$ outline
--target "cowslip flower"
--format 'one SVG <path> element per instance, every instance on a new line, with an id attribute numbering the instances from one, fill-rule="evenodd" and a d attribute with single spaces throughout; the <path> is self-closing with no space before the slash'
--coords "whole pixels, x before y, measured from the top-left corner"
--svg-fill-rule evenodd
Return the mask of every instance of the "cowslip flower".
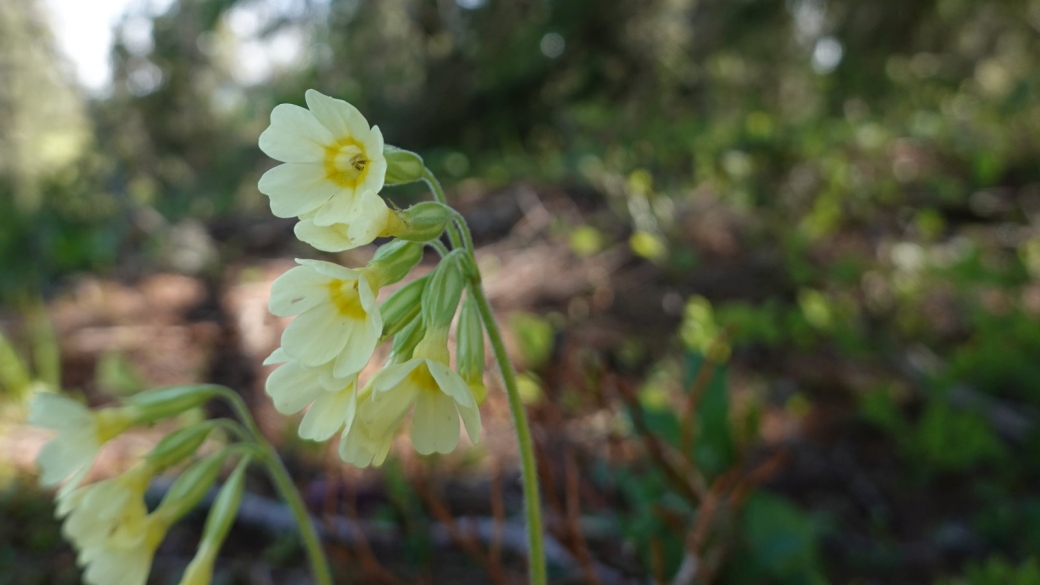
<path id="1" fill-rule="evenodd" d="M 369 465 L 380 466 L 385 460 L 389 452 L 397 424 L 388 429 L 377 429 L 372 425 L 365 422 L 366 418 L 371 418 L 367 411 L 372 408 L 371 394 L 372 390 L 371 384 L 367 384 L 358 394 L 358 404 L 354 419 L 341 436 L 338 450 L 340 458 L 345 462 L 360 468 L 368 467 Z"/>
<path id="2" fill-rule="evenodd" d="M 345 377 L 358 372 L 367 364 L 378 342 L 382 327 L 382 322 L 376 299 L 377 286 L 373 286 L 363 271 L 356 271 L 323 261 L 297 260 L 300 265 L 291 269 L 274 281 L 268 309 L 277 316 L 296 317 L 287 327 L 281 337 L 282 348 L 287 355 L 305 366 L 314 367 L 333 362 L 333 376 Z"/>
<path id="3" fill-rule="evenodd" d="M 342 378 L 334 377 L 331 363 L 316 367 L 308 367 L 293 359 L 280 347 L 263 364 L 281 364 L 267 379 L 265 388 L 279 413 L 288 415 L 295 414 L 310 406 L 300 424 L 299 433 L 301 438 L 322 442 L 330 438 L 345 426 L 349 428 L 354 419 L 356 410 L 358 373 Z"/>
<path id="4" fill-rule="evenodd" d="M 272 110 L 270 126 L 260 135 L 259 146 L 269 156 L 284 163 L 265 173 L 259 181 L 259 190 L 270 198 L 272 212 L 279 217 L 307 216 L 316 226 L 328 226 L 338 223 L 349 223 L 357 215 L 360 196 L 366 193 L 377 194 L 384 186 L 387 164 L 383 151 L 384 143 L 379 127 L 370 127 L 363 115 L 349 103 L 326 96 L 314 90 L 308 90 L 305 96 L 308 109 L 288 104 L 280 104 Z"/>
<path id="5" fill-rule="evenodd" d="M 28 420 L 29 424 L 59 431 L 58 435 L 42 448 L 37 459 L 41 472 L 41 482 L 47 486 L 54 486 L 75 474 L 75 480 L 68 485 L 74 487 L 92 465 L 104 443 L 118 435 L 134 424 L 134 417 L 127 408 L 109 408 L 92 411 L 82 404 L 72 399 L 56 393 L 40 392 L 31 399 Z"/>
<path id="6" fill-rule="evenodd" d="M 359 450 L 372 453 L 375 459 L 408 413 L 412 413 L 411 436 L 412 443 L 418 454 L 447 453 L 455 449 L 460 438 L 460 417 L 472 442 L 479 441 L 481 426 L 479 410 L 472 392 L 464 380 L 448 366 L 448 352 L 446 344 L 446 331 L 426 336 L 415 349 L 412 358 L 401 363 L 390 364 L 373 377 L 356 415 L 357 439 L 362 446 Z M 344 437 L 347 453 L 355 461 L 365 457 L 354 457 L 349 437 L 352 427 Z M 345 448 L 341 444 L 341 456 Z"/>
<path id="7" fill-rule="evenodd" d="M 121 475 L 79 488 L 58 498 L 57 516 L 66 518 L 62 529 L 65 536 L 79 551 L 85 551 L 95 546 L 100 546 L 107 542 L 112 543 L 134 542 L 141 533 L 147 511 L 143 496 L 156 470 L 149 462 L 143 461 Z"/>
<path id="8" fill-rule="evenodd" d="M 370 243 L 379 236 L 400 234 L 406 230 L 404 222 L 397 214 L 389 209 L 381 197 L 374 192 L 368 191 L 357 195 L 354 208 L 342 220 L 326 225 L 321 225 L 315 221 L 316 212 L 311 212 L 302 216 L 294 229 L 295 235 L 302 241 L 322 251 L 337 252 L 351 249 Z"/>
<path id="9" fill-rule="evenodd" d="M 145 517 L 135 532 L 117 540 L 107 539 L 89 546 L 81 551 L 78 562 L 86 566 L 83 578 L 88 585 L 145 585 L 156 549 L 165 537 L 174 519 L 169 515 L 157 511 Z"/>

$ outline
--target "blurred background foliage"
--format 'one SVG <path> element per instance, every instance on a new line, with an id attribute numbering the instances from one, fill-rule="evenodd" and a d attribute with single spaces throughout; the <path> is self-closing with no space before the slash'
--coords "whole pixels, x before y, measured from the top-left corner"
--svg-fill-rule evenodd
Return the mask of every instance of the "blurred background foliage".
<path id="1" fill-rule="evenodd" d="M 646 266 L 627 305 L 610 308 L 627 334 L 593 367 L 636 376 L 625 434 L 632 443 L 662 441 L 685 455 L 709 483 L 764 453 L 786 452 L 784 470 L 762 480 L 768 489 L 733 497 L 727 528 L 701 545 L 719 552 L 715 578 L 724 583 L 1040 583 L 1035 554 L 1040 548 L 1040 417 L 1040 2 L 1033 0 L 786 0 L 175 0 L 163 10 L 129 12 L 116 33 L 112 85 L 100 95 L 76 88 L 36 0 L 5 0 L 0 10 L 0 299 L 10 312 L 61 290 L 70 276 L 85 272 L 126 279 L 163 270 L 208 277 L 243 256 L 290 255 L 291 225 L 272 219 L 255 182 L 272 163 L 255 146 L 275 103 L 302 103 L 303 90 L 313 87 L 356 104 L 393 144 L 418 151 L 469 212 L 496 205 L 523 185 L 578 201 L 583 214 L 552 217 L 552 231 L 581 258 L 627 249 L 631 266 Z M 688 542 L 670 523 L 696 523 L 704 504 L 678 493 L 659 465 L 602 463 L 597 472 L 625 544 L 636 547 L 641 569 L 662 583 L 681 573 Z M 573 304 L 514 315 L 510 325 L 527 360 L 524 384 L 536 410 L 575 312 Z M 797 440 L 776 440 L 770 411 L 811 429 Z M 114 385 L 141 384 L 114 356 L 100 370 Z M 550 395 L 565 416 L 587 407 L 583 397 Z M 478 240 L 495 241 L 500 234 L 475 222 Z M 401 206 L 413 200 L 405 190 L 389 194 Z"/>

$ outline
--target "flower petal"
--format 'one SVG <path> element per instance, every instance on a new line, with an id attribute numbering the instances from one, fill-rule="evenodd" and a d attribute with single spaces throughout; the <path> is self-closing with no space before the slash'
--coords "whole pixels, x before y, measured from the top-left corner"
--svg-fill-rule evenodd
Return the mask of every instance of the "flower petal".
<path id="1" fill-rule="evenodd" d="M 336 356 L 333 372 L 334 376 L 342 378 L 360 372 L 370 360 L 378 341 L 378 334 L 373 336 L 367 324 L 359 324 L 354 330 L 340 354 Z"/>
<path id="2" fill-rule="evenodd" d="M 385 391 L 374 391 L 365 406 L 359 411 L 358 415 L 374 434 L 382 434 L 392 432 L 400 423 L 408 413 L 421 391 L 417 386 L 409 382 L 407 376 Z M 377 390 L 378 386 L 375 379 L 373 379 L 373 389 Z M 383 370 L 378 376 L 388 370 Z"/>
<path id="3" fill-rule="evenodd" d="M 320 226 L 327 226 L 342 223 L 350 223 L 354 217 L 353 212 L 359 192 L 353 187 L 340 187 L 336 195 L 328 200 L 318 207 L 310 218 L 316 224 Z"/>
<path id="4" fill-rule="evenodd" d="M 356 280 L 360 277 L 358 272 L 340 265 L 325 261 L 297 258 L 296 261 L 299 265 L 310 267 L 327 277 L 342 280 Z"/>
<path id="5" fill-rule="evenodd" d="M 301 438 L 317 441 L 324 441 L 330 438 L 344 426 L 347 415 L 352 413 L 351 403 L 356 404 L 356 384 L 352 384 L 336 392 L 323 391 L 308 410 L 299 427 L 299 434 Z"/>
<path id="6" fill-rule="evenodd" d="M 265 391 L 271 397 L 277 411 L 283 414 L 295 414 L 317 399 L 325 391 L 320 382 L 320 368 L 306 368 L 296 361 L 289 361 L 276 369 L 269 375 L 265 384 Z"/>
<path id="7" fill-rule="evenodd" d="M 459 417 L 454 400 L 442 392 L 421 391 L 418 396 L 412 416 L 411 438 L 414 447 L 419 454 L 424 455 L 435 453 L 449 453 L 457 446 L 460 432 L 460 426 Z"/>
<path id="8" fill-rule="evenodd" d="M 310 111 L 299 106 L 288 104 L 280 104 L 273 109 L 271 115 L 271 125 L 259 136 L 259 147 L 266 155 L 283 162 L 320 162 L 324 155 L 324 147 L 331 144 L 335 141 L 329 130 L 322 125 Z"/>
<path id="9" fill-rule="evenodd" d="M 280 347 L 279 347 L 273 351 L 271 355 L 262 362 L 262 365 L 271 365 L 284 363 L 293 359 Z"/>
<path id="10" fill-rule="evenodd" d="M 351 234 L 351 225 L 345 224 L 335 224 L 328 226 L 318 226 L 311 219 L 299 221 L 294 228 L 294 232 L 297 238 L 319 250 L 327 252 L 338 252 L 353 249 L 370 243 L 374 238 L 368 240 L 353 238 Z"/>
<path id="11" fill-rule="evenodd" d="M 303 313 L 290 322 L 281 337 L 282 346 L 288 354 L 308 366 L 319 366 L 333 360 L 343 349 L 350 336 L 356 328 L 355 320 L 342 318 L 331 304 L 316 307 Z"/>
<path id="12" fill-rule="evenodd" d="M 426 360 L 432 375 L 445 395 L 450 396 L 457 405 L 469 437 L 474 444 L 479 441 L 481 430 L 481 420 L 478 406 L 470 388 L 460 376 L 446 365 L 432 360 Z"/>
<path id="13" fill-rule="evenodd" d="M 311 89 L 306 92 L 305 97 L 308 107 L 316 119 L 337 139 L 352 137 L 363 143 L 370 133 L 369 125 L 367 121 L 357 108 L 345 101 L 327 96 L 315 90 Z M 381 148 L 378 152 L 382 152 Z"/>
<path id="14" fill-rule="evenodd" d="M 364 424 L 358 415 L 355 420 L 342 435 L 339 446 L 339 454 L 342 460 L 358 467 L 366 467 L 371 464 L 380 465 L 386 456 L 393 436 L 392 433 L 379 434 L 373 433 L 371 428 Z"/>
<path id="15" fill-rule="evenodd" d="M 272 283 L 271 294 L 268 304 L 270 312 L 277 316 L 285 317 L 298 315 L 311 309 L 323 303 L 329 302 L 329 288 L 330 278 L 309 266 L 298 266 L 292 268 L 280 276 Z"/>
<path id="16" fill-rule="evenodd" d="M 57 430 L 61 430 L 73 426 L 85 426 L 93 424 L 91 411 L 83 404 L 65 396 L 52 392 L 39 392 L 34 394 L 30 402 L 28 420 L 30 425 Z"/>
<path id="17" fill-rule="evenodd" d="M 276 217 L 289 218 L 304 215 L 322 206 L 342 192 L 342 188 L 326 178 L 325 171 L 321 163 L 287 163 L 275 167 L 267 171 L 260 179 L 258 186 L 259 191 L 269 197 L 272 212 Z"/>

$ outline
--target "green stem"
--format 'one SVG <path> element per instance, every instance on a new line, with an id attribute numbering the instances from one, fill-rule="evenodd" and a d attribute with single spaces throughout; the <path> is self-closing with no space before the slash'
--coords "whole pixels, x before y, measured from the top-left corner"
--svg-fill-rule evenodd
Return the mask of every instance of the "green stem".
<path id="1" fill-rule="evenodd" d="M 501 332 L 481 284 L 481 276 L 473 253 L 475 249 L 470 231 L 462 215 L 455 211 L 453 223 L 448 226 L 449 237 L 455 249 L 464 248 L 472 268 L 470 272 L 471 283 L 469 290 L 477 304 L 503 379 L 517 436 L 520 455 L 529 551 L 529 581 L 531 585 L 547 585 L 547 576 L 543 538 L 543 528 L 538 477 L 533 443 L 526 413 L 521 399 L 514 369 L 507 353 Z M 440 184 L 429 168 L 424 168 L 423 179 L 430 187 L 437 201 L 447 206 L 447 200 Z"/>
<path id="2" fill-rule="evenodd" d="M 529 547 L 529 582 L 533 585 L 546 585 L 547 579 L 543 540 L 543 530 L 538 477 L 532 438 L 524 406 L 521 400 L 515 372 L 506 350 L 500 330 L 479 280 L 474 279 L 470 291 L 478 306 L 504 382 L 508 397 L 519 446 L 522 471 L 522 479 Z"/>
<path id="3" fill-rule="evenodd" d="M 436 250 L 442 258 L 448 255 L 449 252 L 442 242 L 438 240 L 433 240 L 426 243 L 426 245 Z"/>
<path id="4" fill-rule="evenodd" d="M 309 558 L 317 585 L 333 585 L 331 571 L 314 524 L 299 492 L 273 445 L 267 441 L 256 424 L 246 404 L 238 394 L 228 388 L 221 388 L 220 395 L 231 404 L 236 413 L 250 432 L 254 441 L 262 448 L 261 458 L 266 465 L 270 477 L 295 517 L 303 543 Z"/>

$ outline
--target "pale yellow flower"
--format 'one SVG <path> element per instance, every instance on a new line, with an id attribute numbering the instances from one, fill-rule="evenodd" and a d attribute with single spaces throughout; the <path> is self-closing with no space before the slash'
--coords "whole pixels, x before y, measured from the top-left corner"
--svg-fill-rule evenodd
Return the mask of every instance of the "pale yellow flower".
<path id="1" fill-rule="evenodd" d="M 352 222 L 360 195 L 367 193 L 377 194 L 384 185 L 387 163 L 383 153 L 383 137 L 377 126 L 370 128 L 366 119 L 355 107 L 344 101 L 331 98 L 313 90 L 307 90 L 306 99 L 309 110 L 295 105 L 282 104 L 275 107 L 271 115 L 271 125 L 260 135 L 259 146 L 266 154 L 284 163 L 265 173 L 259 183 L 259 190 L 270 198 L 272 212 L 279 217 L 308 216 L 319 227 Z"/>
<path id="2" fill-rule="evenodd" d="M 369 415 L 366 411 L 372 408 L 372 401 L 367 399 L 371 396 L 371 385 L 366 385 L 359 394 L 357 411 L 353 420 L 342 434 L 338 451 L 342 460 L 355 466 L 363 468 L 372 465 L 379 466 L 384 462 L 389 452 L 396 429 L 396 424 L 390 428 L 377 430 L 371 425 L 365 423 L 363 416 Z"/>
<path id="3" fill-rule="evenodd" d="M 291 269 L 273 282 L 269 306 L 270 311 L 277 316 L 296 316 L 283 333 L 281 339 L 282 347 L 287 355 L 304 365 L 313 367 L 333 362 L 333 374 L 338 377 L 345 377 L 358 372 L 367 364 L 379 339 L 382 328 L 382 321 L 376 299 L 376 292 L 363 271 L 354 271 L 328 262 L 309 260 L 296 260 L 301 265 Z"/>
<path id="4" fill-rule="evenodd" d="M 39 392 L 31 399 L 28 420 L 29 424 L 59 431 L 58 435 L 42 448 L 37 459 L 41 472 L 41 481 L 44 485 L 53 486 L 74 475 L 76 484 L 93 464 L 103 444 L 126 430 L 133 422 L 127 410 L 114 408 L 92 411 L 83 404 L 57 393 Z"/>
<path id="5" fill-rule="evenodd" d="M 63 525 L 63 534 L 78 549 L 83 551 L 95 546 L 132 542 L 140 538 L 147 512 L 144 500 L 144 494 L 156 469 L 145 460 L 121 475 L 86 486 L 59 497 L 57 513 L 59 517 L 67 516 Z"/>
<path id="6" fill-rule="evenodd" d="M 368 244 L 380 236 L 394 235 L 403 229 L 402 220 L 392 211 L 387 206 L 381 197 L 374 192 L 368 191 L 357 195 L 354 208 L 343 219 L 329 225 L 321 225 L 315 222 L 315 211 L 304 215 L 294 228 L 294 232 L 299 239 L 322 251 L 337 252 L 351 249 Z"/>
<path id="7" fill-rule="evenodd" d="M 466 382 L 444 362 L 428 357 L 417 357 L 403 363 L 389 365 L 371 379 L 371 394 L 366 397 L 358 411 L 357 418 L 376 444 L 394 431 L 408 413 L 412 411 L 411 438 L 414 448 L 422 455 L 451 452 L 457 446 L 460 434 L 460 417 L 472 442 L 479 441 L 481 426 L 479 410 L 474 397 Z"/>
<path id="8" fill-rule="evenodd" d="M 287 415 L 298 413 L 309 406 L 299 428 L 299 437 L 316 441 L 325 441 L 341 430 L 344 426 L 350 427 L 356 413 L 358 374 L 354 373 L 346 378 L 338 378 L 333 373 L 332 362 L 316 367 L 308 367 L 293 359 L 284 350 L 278 349 L 265 361 L 265 365 L 282 363 L 266 380 L 266 392 L 273 400 L 276 410 Z"/>
<path id="9" fill-rule="evenodd" d="M 86 566 L 83 578 L 87 585 L 146 585 L 155 551 L 167 533 L 172 522 L 168 515 L 153 513 L 144 518 L 136 532 L 132 535 L 128 534 L 117 541 L 108 540 L 85 548 L 80 554 L 79 562 Z"/>

